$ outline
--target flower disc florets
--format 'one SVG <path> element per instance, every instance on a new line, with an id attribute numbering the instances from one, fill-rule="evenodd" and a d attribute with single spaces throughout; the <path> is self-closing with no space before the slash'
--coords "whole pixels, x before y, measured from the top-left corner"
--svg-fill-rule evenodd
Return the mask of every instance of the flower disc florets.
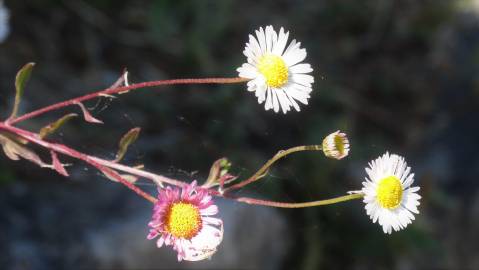
<path id="1" fill-rule="evenodd" d="M 158 200 L 155 204 L 152 219 L 149 224 L 150 232 L 147 238 L 152 239 L 158 237 L 157 244 L 159 248 L 164 244 L 168 246 L 171 245 L 178 253 L 178 260 L 198 261 L 211 257 L 216 251 L 223 238 L 223 223 L 221 219 L 212 217 L 218 213 L 218 208 L 214 203 L 207 190 L 196 186 L 196 180 L 191 184 L 186 186 L 181 189 L 177 188 L 168 187 L 164 189 L 159 188 Z"/>
<path id="2" fill-rule="evenodd" d="M 393 230 L 398 231 L 404 228 L 415 219 L 414 215 L 419 213 L 417 206 L 419 206 L 421 196 L 417 194 L 419 187 L 411 187 L 414 181 L 414 176 L 403 157 L 396 155 L 387 153 L 382 156 L 370 162 L 366 171 L 369 176 L 363 184 L 363 188 L 361 191 L 364 195 L 365 210 L 375 224 L 378 221 L 383 228 L 384 233 L 390 234 Z"/>
<path id="3" fill-rule="evenodd" d="M 265 110 L 273 109 L 276 113 L 282 110 L 284 114 L 289 111 L 293 107 L 296 111 L 300 111 L 299 102 L 307 105 L 312 90 L 313 76 L 309 75 L 313 70 L 309 64 L 303 62 L 307 54 L 305 49 L 300 47 L 300 43 L 293 39 L 287 47 L 289 32 L 285 32 L 282 27 L 278 34 L 272 26 L 268 26 L 264 29 L 261 27 L 255 32 L 256 36 L 251 35 L 243 53 L 247 58 L 247 62 L 237 69 L 239 73 L 239 77 L 250 79 L 247 84 L 248 90 L 254 92 L 260 104 L 265 102 Z"/>

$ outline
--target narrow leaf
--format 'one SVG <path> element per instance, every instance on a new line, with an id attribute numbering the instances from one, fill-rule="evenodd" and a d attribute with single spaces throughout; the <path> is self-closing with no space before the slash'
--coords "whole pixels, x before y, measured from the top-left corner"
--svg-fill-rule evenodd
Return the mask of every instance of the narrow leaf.
<path id="1" fill-rule="evenodd" d="M 121 178 L 133 184 L 140 178 L 138 177 L 133 175 L 123 174 L 118 174 Z M 109 173 L 105 171 L 102 171 L 102 172 L 106 177 L 114 182 L 119 182 L 114 176 Z"/>
<path id="2" fill-rule="evenodd" d="M 112 89 L 124 86 L 128 86 L 128 72 L 126 68 L 125 68 L 122 73 L 118 80 L 112 85 L 111 84 L 110 89 Z"/>
<path id="3" fill-rule="evenodd" d="M 237 178 L 227 173 L 230 167 L 231 167 L 231 163 L 229 162 L 227 158 L 223 158 L 216 160 L 211 167 L 209 175 L 206 181 L 203 185 L 203 187 L 208 188 L 210 188 L 217 185 L 223 186 L 223 185 L 235 180 Z"/>
<path id="4" fill-rule="evenodd" d="M 237 176 L 232 175 L 228 173 L 226 173 L 219 178 L 218 183 L 219 181 L 220 190 L 222 190 L 224 186 L 225 185 L 232 182 L 238 178 Z"/>
<path id="5" fill-rule="evenodd" d="M 19 136 L 12 134 L 0 131 L 0 135 L 1 135 L 5 136 L 14 141 L 20 144 L 21 144 L 25 145 L 29 143 L 29 141 Z"/>
<path id="6" fill-rule="evenodd" d="M 102 93 L 98 95 L 100 96 L 112 99 L 117 98 L 116 96 Z"/>
<path id="7" fill-rule="evenodd" d="M 85 121 L 92 123 L 104 124 L 102 123 L 104 122 L 100 120 L 93 117 L 86 108 L 81 102 L 77 102 L 74 104 L 77 104 L 81 109 L 83 113 Z"/>
<path id="8" fill-rule="evenodd" d="M 51 166 L 45 163 L 40 159 L 38 155 L 31 150 L 19 144 L 5 136 L 1 135 L 0 136 L 0 144 L 2 144 L 3 149 L 5 153 L 10 159 L 15 160 L 19 160 L 20 157 L 30 161 L 42 167 L 49 167 Z"/>
<path id="9" fill-rule="evenodd" d="M 3 142 L 2 140 L 6 138 L 0 135 L 0 141 L 2 145 L 3 150 L 6 156 L 12 160 L 16 161 L 20 159 L 20 158 L 15 151 L 13 151 L 11 147 L 7 147 L 8 142 Z"/>
<path id="10" fill-rule="evenodd" d="M 129 86 L 130 84 L 129 85 L 129 81 L 128 77 L 129 73 L 125 68 L 122 78 L 123 77 L 124 86 Z M 118 93 L 120 94 L 124 94 L 129 92 L 131 90 L 128 90 L 124 91 Z"/>
<path id="11" fill-rule="evenodd" d="M 14 107 L 10 116 L 9 119 L 12 119 L 16 117 L 18 112 L 19 105 L 24 92 L 25 87 L 31 75 L 32 70 L 35 64 L 35 63 L 31 62 L 23 66 L 18 72 L 16 76 L 15 84 L 16 90 L 16 94 L 14 103 Z"/>
<path id="12" fill-rule="evenodd" d="M 40 138 L 42 138 L 42 139 L 51 134 L 52 134 L 64 124 L 71 119 L 78 116 L 77 114 L 73 113 L 66 115 L 52 123 L 42 128 L 39 133 Z"/>
<path id="13" fill-rule="evenodd" d="M 68 177 L 69 175 L 64 166 L 59 160 L 57 155 L 56 152 L 52 151 L 50 151 L 52 160 L 53 169 L 54 169 L 60 174 L 64 176 Z"/>
<path id="14" fill-rule="evenodd" d="M 118 162 L 123 158 L 126 153 L 128 149 L 129 145 L 136 141 L 138 137 L 141 130 L 141 129 L 137 127 L 132 129 L 125 134 L 121 139 L 119 143 L 119 149 L 115 158 L 114 162 Z"/>
<path id="15" fill-rule="evenodd" d="M 221 158 L 221 159 L 216 160 L 213 164 L 210 169 L 209 175 L 204 185 L 202 186 L 209 187 L 213 186 L 216 184 L 219 177 L 221 167 L 220 164 L 225 158 Z"/>

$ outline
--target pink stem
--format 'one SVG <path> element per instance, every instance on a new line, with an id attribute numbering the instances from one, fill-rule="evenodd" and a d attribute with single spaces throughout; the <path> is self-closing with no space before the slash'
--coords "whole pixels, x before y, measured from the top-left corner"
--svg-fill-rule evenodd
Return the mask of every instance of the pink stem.
<path id="1" fill-rule="evenodd" d="M 25 139 L 31 142 L 39 145 L 50 150 L 58 152 L 63 154 L 83 161 L 95 167 L 99 170 L 110 175 L 115 179 L 139 195 L 151 202 L 154 203 L 157 201 L 156 199 L 139 188 L 133 184 L 121 177 L 118 173 L 111 169 L 99 163 L 88 155 L 82 153 L 68 147 L 64 145 L 55 143 L 51 143 L 41 139 L 37 134 L 10 126 L 0 121 L 0 129 L 8 131 L 20 136 Z"/>
<path id="2" fill-rule="evenodd" d="M 298 146 L 283 150 L 280 151 L 263 165 L 254 175 L 248 178 L 225 189 L 223 192 L 227 193 L 235 189 L 238 189 L 261 179 L 271 166 L 277 161 L 285 157 L 290 154 L 297 152 L 304 151 L 319 151 L 322 149 L 320 145 L 307 145 L 303 146 Z"/>
<path id="3" fill-rule="evenodd" d="M 136 193 L 152 203 L 156 203 L 157 199 L 142 190 L 119 175 L 116 171 L 111 168 L 151 179 L 158 184 L 165 182 L 173 185 L 182 186 L 188 185 L 186 183 L 132 168 L 127 166 L 104 160 L 84 154 L 61 144 L 53 143 L 41 139 L 37 134 L 11 126 L 0 121 L 0 129 L 13 133 L 31 142 L 39 145 L 45 148 L 83 161 L 93 166 L 102 172 L 107 174 Z M 208 189 L 209 193 L 213 196 L 222 197 L 228 199 L 232 199 L 243 203 L 283 208 L 297 208 L 312 207 L 337 203 L 349 200 L 362 198 L 365 195 L 361 193 L 352 194 L 330 199 L 317 201 L 298 203 L 291 203 L 279 202 L 257 199 L 246 197 L 236 197 L 228 194 L 224 194 L 212 189 Z"/>
<path id="4" fill-rule="evenodd" d="M 120 164 L 90 156 L 86 154 L 77 151 L 61 144 L 49 142 L 42 139 L 37 134 L 5 124 L 4 122 L 0 122 L 0 129 L 13 133 L 31 142 L 39 145 L 45 148 L 83 161 L 93 166 L 102 172 L 107 174 L 128 188 L 152 203 L 156 203 L 157 199 L 142 190 L 119 175 L 115 170 L 121 171 L 150 179 L 158 184 L 166 183 L 182 187 L 188 184 L 183 182 L 133 168 Z M 238 197 L 227 194 L 220 193 L 219 191 L 212 189 L 208 189 L 209 193 L 214 196 L 235 200 L 239 202 L 255 205 L 259 205 L 282 208 L 297 208 L 312 207 L 324 205 L 333 204 L 350 200 L 363 198 L 364 194 L 358 193 L 342 196 L 330 199 L 316 201 L 297 203 L 292 203 L 280 202 L 243 197 Z"/>
<path id="5" fill-rule="evenodd" d="M 184 182 L 166 177 L 161 175 L 159 175 L 138 169 L 134 168 L 121 164 L 107 160 L 101 159 L 96 157 L 90 156 L 91 159 L 95 161 L 104 166 L 120 171 L 148 179 L 149 179 L 155 183 L 160 186 L 166 183 L 172 185 L 181 187 L 189 185 Z"/>
<path id="6" fill-rule="evenodd" d="M 110 95 L 128 91 L 142 88 L 166 85 L 189 84 L 228 84 L 239 83 L 247 81 L 248 79 L 238 77 L 234 78 L 211 78 L 189 79 L 176 79 L 144 82 L 121 87 L 113 88 L 109 88 L 79 97 L 75 98 L 48 106 L 31 112 L 10 120 L 9 119 L 8 124 L 14 124 L 37 116 L 45 113 L 51 111 L 55 110 L 81 102 L 98 97 L 102 95 Z"/>

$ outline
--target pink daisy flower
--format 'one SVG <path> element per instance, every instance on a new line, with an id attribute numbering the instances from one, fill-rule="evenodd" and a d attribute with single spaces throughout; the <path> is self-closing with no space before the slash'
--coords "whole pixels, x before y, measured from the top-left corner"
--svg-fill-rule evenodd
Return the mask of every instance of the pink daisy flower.
<path id="1" fill-rule="evenodd" d="M 151 222 L 149 222 L 150 232 L 147 237 L 150 240 L 158 237 L 157 244 L 158 247 L 171 245 L 178 254 L 178 260 L 199 261 L 211 257 L 216 251 L 223 238 L 223 223 L 221 219 L 212 217 L 218 213 L 218 208 L 214 203 L 211 197 L 206 189 L 198 187 L 195 180 L 191 184 L 182 188 L 170 187 L 163 189 L 159 188 L 158 200 L 155 204 Z"/>

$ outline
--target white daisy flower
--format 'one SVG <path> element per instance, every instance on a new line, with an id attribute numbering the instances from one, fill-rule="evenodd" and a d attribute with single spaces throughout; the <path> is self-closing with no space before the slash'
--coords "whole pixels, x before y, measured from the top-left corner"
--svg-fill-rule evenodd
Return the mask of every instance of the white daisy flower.
<path id="1" fill-rule="evenodd" d="M 4 41 L 8 35 L 9 33 L 9 21 L 8 23 L 9 17 L 9 13 L 8 9 L 4 6 L 3 1 L 4 0 L 0 0 L 0 43 Z"/>
<path id="2" fill-rule="evenodd" d="M 403 157 L 386 152 L 383 156 L 371 161 L 366 171 L 369 177 L 363 184 L 362 192 L 365 195 L 363 200 L 366 204 L 365 208 L 373 223 L 379 222 L 383 229 L 384 233 L 391 234 L 392 230 L 398 231 L 403 229 L 415 219 L 414 215 L 419 213 L 417 206 L 420 204 L 419 199 L 422 197 L 416 193 L 420 188 L 411 186 L 414 180 L 414 176 Z"/>
<path id="3" fill-rule="evenodd" d="M 249 35 L 249 40 L 243 53 L 247 58 L 248 63 L 244 63 L 241 67 L 236 70 L 239 72 L 239 77 L 251 79 L 247 84 L 249 91 L 254 91 L 260 105 L 265 101 L 265 110 L 273 109 L 278 113 L 281 108 L 284 114 L 289 111 L 290 107 L 294 107 L 297 111 L 301 111 L 297 101 L 307 105 L 314 80 L 313 76 L 307 74 L 313 71 L 309 63 L 301 63 L 307 56 L 306 50 L 300 48 L 300 43 L 293 39 L 287 48 L 286 45 L 288 40 L 289 32 L 285 33 L 283 28 L 280 29 L 279 34 L 274 30 L 272 26 L 267 26 L 264 31 L 261 26 L 256 32 L 256 37 Z"/>

